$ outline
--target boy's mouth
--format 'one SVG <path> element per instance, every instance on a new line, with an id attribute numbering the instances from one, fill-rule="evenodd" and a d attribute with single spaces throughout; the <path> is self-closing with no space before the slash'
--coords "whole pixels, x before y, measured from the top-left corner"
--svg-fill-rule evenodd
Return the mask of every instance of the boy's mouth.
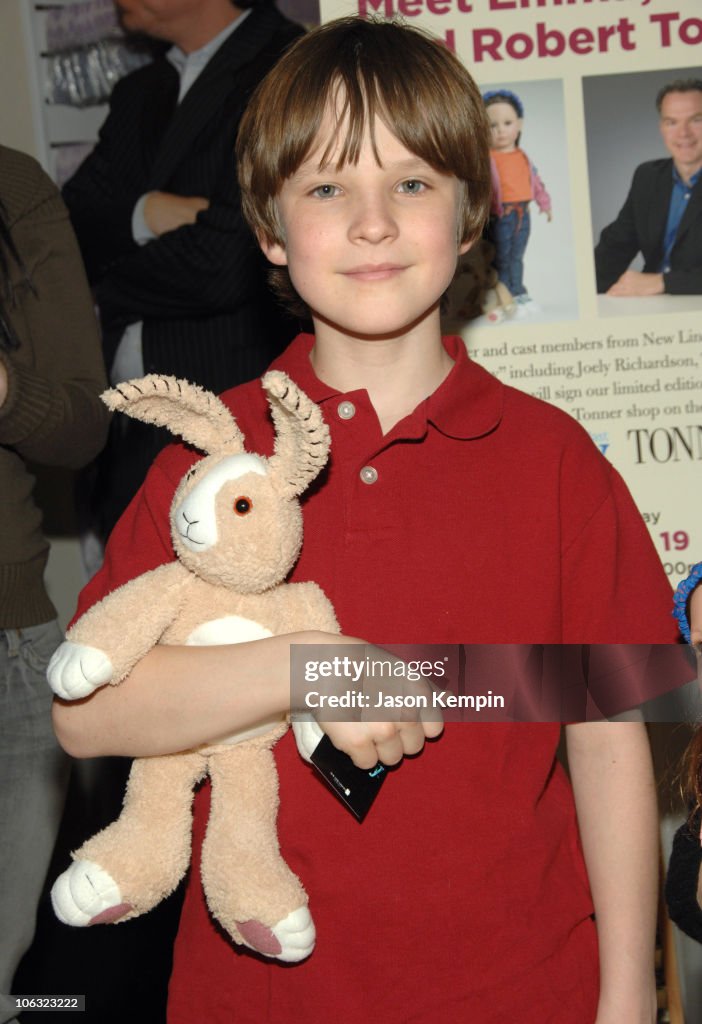
<path id="1" fill-rule="evenodd" d="M 388 263 L 381 264 L 365 264 L 354 267 L 344 272 L 344 275 L 358 281 L 371 281 L 387 279 L 397 275 L 405 269 L 406 266 Z"/>

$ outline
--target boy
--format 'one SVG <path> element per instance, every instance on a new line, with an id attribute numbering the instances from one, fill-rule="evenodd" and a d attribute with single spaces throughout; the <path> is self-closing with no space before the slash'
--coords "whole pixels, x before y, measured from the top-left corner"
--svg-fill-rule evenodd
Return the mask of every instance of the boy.
<path id="1" fill-rule="evenodd" d="M 305 545 L 292 579 L 316 579 L 334 603 L 344 633 L 380 642 L 666 642 L 673 639 L 669 589 L 645 529 L 619 477 L 576 423 L 557 410 L 504 386 L 470 360 L 460 339 L 440 339 L 439 306 L 458 257 L 480 233 L 489 203 L 488 135 L 480 96 L 460 61 L 423 34 L 400 26 L 347 19 L 310 33 L 285 56 L 249 105 L 238 148 L 245 212 L 276 272 L 279 290 L 295 293 L 310 309 L 316 334 L 298 338 L 277 363 L 322 407 L 333 436 L 330 471 L 305 502 Z M 619 723 L 569 725 L 569 751 L 590 883 L 598 918 L 596 933 L 571 792 L 555 759 L 558 725 L 456 725 L 393 774 L 362 827 L 345 814 L 300 760 L 289 733 L 276 748 L 281 785 L 280 839 L 285 857 L 308 888 L 319 941 L 309 960 L 288 969 L 233 949 L 210 922 L 200 893 L 198 854 L 210 800 L 206 786 L 196 799 L 194 857 L 175 955 L 169 1010 L 170 1024 L 277 1021 L 498 1022 L 573 1024 L 654 1021 L 652 956 L 657 850 L 650 760 L 643 726 Z M 56 725 L 67 748 L 79 756 L 157 754 L 192 747 L 289 707 L 288 643 L 340 639 L 305 634 L 225 648 L 155 648 L 119 687 L 106 687 L 78 706 L 56 706 Z M 181 446 L 164 452 L 114 534 L 103 571 L 83 593 L 81 610 L 121 582 L 173 557 L 168 530 L 170 496 L 194 455 Z M 438 728 L 407 723 L 323 724 L 334 743 L 364 766 L 418 752 Z M 251 449 L 270 455 L 273 434 L 258 381 L 225 394 Z"/>

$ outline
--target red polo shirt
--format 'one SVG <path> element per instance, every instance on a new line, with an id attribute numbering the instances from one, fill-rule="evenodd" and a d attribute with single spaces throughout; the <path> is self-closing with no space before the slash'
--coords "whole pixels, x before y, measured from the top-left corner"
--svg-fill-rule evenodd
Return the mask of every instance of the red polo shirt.
<path id="1" fill-rule="evenodd" d="M 319 938 L 310 959 L 293 967 L 268 962 L 235 948 L 213 924 L 202 899 L 198 859 L 210 799 L 206 786 L 195 799 L 194 858 L 175 954 L 169 1009 L 169 1024 L 290 1022 L 352 1024 L 371 1019 L 390 1024 L 454 1021 L 579 1024 L 594 1020 L 597 997 L 596 937 L 570 788 L 555 758 L 560 727 L 546 724 L 456 724 L 392 774 L 362 826 L 355 822 L 298 756 L 290 733 L 276 746 L 281 796 L 279 831 L 282 853 L 307 888 Z M 302 335 L 277 362 L 322 408 L 333 435 L 329 468 L 304 500 L 305 540 L 293 580 L 317 580 L 334 603 L 343 632 L 380 643 L 662 643 L 675 639 L 670 589 L 641 518 L 620 478 L 576 422 L 555 408 L 503 385 L 468 358 L 460 338 L 444 342 L 456 365 L 438 390 L 384 437 L 365 391 L 339 394 L 315 377 L 308 358 L 313 339 Z M 167 518 L 172 495 L 193 454 L 176 445 L 159 456 L 144 486 L 111 537 L 104 569 L 82 594 L 81 610 L 128 578 L 173 558 Z M 266 398 L 257 381 L 225 394 L 251 450 L 270 455 L 273 439 Z"/>

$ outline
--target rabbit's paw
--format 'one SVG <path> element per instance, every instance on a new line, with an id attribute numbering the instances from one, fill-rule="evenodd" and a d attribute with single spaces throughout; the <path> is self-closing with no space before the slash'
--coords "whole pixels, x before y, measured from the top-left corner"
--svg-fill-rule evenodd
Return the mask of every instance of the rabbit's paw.
<path id="1" fill-rule="evenodd" d="M 303 906 L 293 911 L 271 929 L 257 921 L 237 922 L 237 928 L 246 945 L 264 955 L 286 962 L 298 962 L 309 956 L 314 947 L 316 938 L 315 927 L 307 907 Z"/>
<path id="2" fill-rule="evenodd" d="M 127 915 L 133 909 L 131 905 L 123 901 L 119 887 L 107 871 L 89 860 L 77 860 L 56 880 L 51 891 L 51 901 L 57 917 L 65 924 L 82 927 L 94 924 L 112 923 Z"/>
<path id="3" fill-rule="evenodd" d="M 97 648 L 65 640 L 53 654 L 47 669 L 47 677 L 49 684 L 56 695 L 65 700 L 72 700 L 88 696 L 97 688 L 109 682 L 113 675 L 113 666 L 106 654 Z"/>
<path id="4" fill-rule="evenodd" d="M 301 720 L 292 722 L 292 728 L 298 750 L 303 759 L 310 763 L 311 755 L 324 735 L 324 732 L 315 720 Z"/>

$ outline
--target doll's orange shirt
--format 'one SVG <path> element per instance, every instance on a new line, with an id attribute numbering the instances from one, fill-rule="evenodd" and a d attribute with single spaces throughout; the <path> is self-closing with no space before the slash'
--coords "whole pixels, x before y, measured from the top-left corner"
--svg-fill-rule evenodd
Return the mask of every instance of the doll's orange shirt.
<path id="1" fill-rule="evenodd" d="M 509 152 L 491 151 L 491 155 L 495 163 L 501 186 L 503 204 L 514 202 L 527 202 L 533 198 L 533 193 L 531 181 L 531 171 L 529 161 L 525 153 L 521 149 L 517 148 Z"/>

